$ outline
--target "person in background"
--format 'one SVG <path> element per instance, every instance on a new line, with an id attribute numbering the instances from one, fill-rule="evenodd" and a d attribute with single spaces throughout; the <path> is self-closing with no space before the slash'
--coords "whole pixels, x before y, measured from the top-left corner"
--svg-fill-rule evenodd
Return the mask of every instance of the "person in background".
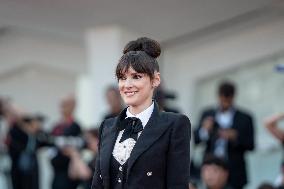
<path id="1" fill-rule="evenodd" d="M 279 113 L 272 115 L 266 118 L 264 122 L 264 124 L 267 129 L 281 144 L 284 148 L 284 132 L 283 130 L 279 128 L 279 122 L 284 121 L 284 113 Z M 282 160 L 281 170 L 279 175 L 276 179 L 275 184 L 277 187 L 283 187 L 284 189 L 284 161 Z"/>
<path id="2" fill-rule="evenodd" d="M 7 139 L 7 134 L 9 130 L 9 126 L 7 120 L 7 110 L 8 102 L 6 98 L 0 97 L 0 189 L 1 187 L 9 189 L 10 181 L 10 175 L 11 163 L 10 158 L 8 154 L 6 141 Z"/>
<path id="3" fill-rule="evenodd" d="M 91 173 L 95 173 L 96 163 L 96 159 L 98 151 L 99 136 L 99 132 L 98 128 L 93 128 L 95 129 L 90 129 L 85 132 L 85 138 L 87 146 L 87 150 L 88 148 L 90 150 L 92 154 L 92 158 L 91 159 L 88 163 L 88 168 L 90 169 Z M 91 174 L 91 176 L 83 182 L 83 185 L 84 189 L 90 189 L 92 184 L 92 177 L 93 175 Z"/>
<path id="4" fill-rule="evenodd" d="M 85 149 L 90 151 L 92 156 L 92 159 L 91 157 L 89 162 L 85 158 L 84 160 L 84 155 L 74 148 L 69 147 L 70 153 L 70 163 L 68 169 L 68 176 L 72 179 L 81 181 L 80 186 L 81 188 L 85 189 L 89 189 L 91 188 L 93 172 L 95 171 L 95 167 L 96 157 L 98 149 L 98 136 L 99 132 L 97 128 L 93 129 L 90 129 L 84 132 L 84 136 L 86 148 Z"/>
<path id="5" fill-rule="evenodd" d="M 109 86 L 106 91 L 106 98 L 109 108 L 109 112 L 105 115 L 104 119 L 106 119 L 117 116 L 123 109 L 123 103 L 120 95 L 119 92 L 118 88 L 114 86 Z"/>
<path id="6" fill-rule="evenodd" d="M 265 182 L 265 183 L 260 184 L 257 189 L 281 189 L 279 188 L 275 188 L 272 184 L 268 183 Z"/>
<path id="7" fill-rule="evenodd" d="M 67 145 L 54 148 L 51 155 L 52 156 L 51 163 L 54 171 L 54 175 L 52 185 L 52 189 L 76 189 L 80 181 L 76 179 L 73 179 L 69 177 L 68 173 L 70 158 L 73 153 L 75 149 Z M 51 133 L 55 137 L 79 137 L 81 133 L 81 128 L 75 119 L 73 115 L 76 106 L 76 102 L 74 96 L 68 96 L 62 99 L 60 109 L 61 107 L 61 113 L 62 117 L 60 121 L 56 124 Z"/>
<path id="8" fill-rule="evenodd" d="M 9 143 L 8 147 L 10 156 L 12 161 L 12 168 L 11 173 L 13 189 L 39 189 L 39 175 L 37 155 L 37 151 L 40 147 L 48 145 L 37 139 L 37 135 L 41 129 L 43 119 L 39 116 L 35 115 L 23 115 L 17 123 L 10 129 L 8 137 L 9 139 Z"/>
<path id="9" fill-rule="evenodd" d="M 278 140 L 282 143 L 284 142 L 284 131 L 279 128 L 278 127 L 278 123 L 283 120 L 284 120 L 284 113 L 280 113 L 272 115 L 271 116 L 265 119 L 265 125 L 269 132 Z"/>
<path id="10" fill-rule="evenodd" d="M 230 172 L 229 182 L 232 187 L 236 189 L 242 189 L 248 182 L 247 176 L 245 155 L 247 151 L 250 151 L 254 149 L 254 129 L 252 116 L 236 107 L 234 103 L 235 92 L 235 88 L 234 84 L 228 81 L 220 83 L 218 91 L 219 106 L 207 109 L 203 112 L 197 128 L 194 134 L 195 144 L 205 144 L 206 147 L 204 155 L 204 159 L 208 155 L 213 155 L 224 159 L 228 162 L 229 174 Z"/>
<path id="11" fill-rule="evenodd" d="M 167 104 L 167 100 L 170 99 L 174 99 L 176 98 L 175 95 L 165 91 L 163 87 L 161 86 L 160 86 L 156 89 L 154 99 L 155 99 L 159 106 L 159 109 L 162 111 L 169 112 L 180 113 L 178 109 L 170 107 Z"/>
<path id="12" fill-rule="evenodd" d="M 228 185 L 228 181 L 229 173 L 227 162 L 222 159 L 217 157 L 211 156 L 207 156 L 204 161 L 202 165 L 201 172 L 202 183 L 205 185 L 204 188 L 205 189 L 228 189 L 232 188 Z"/>

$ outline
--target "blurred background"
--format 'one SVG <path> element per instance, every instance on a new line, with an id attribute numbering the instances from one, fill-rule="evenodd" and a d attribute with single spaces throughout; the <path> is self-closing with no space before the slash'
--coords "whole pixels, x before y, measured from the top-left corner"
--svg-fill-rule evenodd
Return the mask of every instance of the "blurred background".
<path id="1" fill-rule="evenodd" d="M 0 0 L 0 98 L 23 115 L 38 114 L 43 115 L 42 130 L 51 133 L 56 122 L 61 119 L 60 104 L 65 96 L 73 94 L 77 102 L 74 116 L 80 124 L 82 130 L 96 128 L 109 110 L 106 93 L 108 87 L 117 83 L 114 72 L 117 63 L 122 54 L 122 49 L 127 42 L 141 36 L 146 36 L 161 42 L 162 54 L 159 60 L 163 89 L 172 95 L 166 100 L 166 104 L 189 116 L 194 130 L 197 126 L 201 111 L 206 107 L 217 104 L 217 88 L 220 82 L 226 79 L 234 82 L 237 87 L 236 104 L 253 115 L 255 134 L 255 149 L 246 155 L 249 182 L 245 188 L 252 189 L 265 181 L 274 183 L 281 171 L 283 147 L 267 130 L 264 125 L 264 119 L 270 115 L 284 111 L 284 74 L 283 70 L 284 60 L 284 2 L 280 0 L 198 0 L 178 0 L 174 1 L 166 0 L 139 1 L 123 0 L 119 1 L 101 0 Z M 39 183 L 41 189 L 51 189 L 53 173 L 50 163 L 50 148 L 45 146 L 36 153 L 39 163 Z M 201 162 L 203 148 L 195 146 L 192 141 L 192 159 L 198 166 Z M 0 188 L 10 189 L 9 167 L 0 181 Z M 6 124 L 4 116 L 1 120 L 1 128 Z M 3 151 L 0 155 L 4 157 L 5 151 L 3 146 Z"/>

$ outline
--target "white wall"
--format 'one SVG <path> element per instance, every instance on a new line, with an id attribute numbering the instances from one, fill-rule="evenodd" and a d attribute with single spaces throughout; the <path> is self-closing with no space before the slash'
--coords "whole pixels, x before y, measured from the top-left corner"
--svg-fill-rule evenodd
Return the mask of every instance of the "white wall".
<path id="1" fill-rule="evenodd" d="M 75 92 L 77 75 L 81 73 L 86 67 L 85 49 L 83 45 L 74 41 L 66 40 L 63 38 L 42 34 L 38 35 L 33 33 L 12 31 L 12 32 L 0 37 L 0 96 L 7 96 L 11 97 L 13 101 L 24 109 L 30 112 L 35 112 L 39 111 L 47 115 L 50 123 L 57 120 L 59 115 L 58 106 L 59 101 L 64 95 Z"/>
<path id="2" fill-rule="evenodd" d="M 115 76 L 115 72 L 116 66 L 120 58 L 123 54 L 123 49 L 126 44 L 131 40 L 135 40 L 139 35 L 136 33 L 122 28 L 115 25 L 106 26 L 95 28 L 90 28 L 86 35 L 86 41 L 88 57 L 88 71 L 81 76 L 79 83 L 79 114 L 80 120 L 85 121 L 83 122 L 90 126 L 97 125 L 101 123 L 102 119 L 106 114 L 109 111 L 106 100 L 105 95 L 106 88 L 110 85 L 117 85 L 117 81 Z"/>

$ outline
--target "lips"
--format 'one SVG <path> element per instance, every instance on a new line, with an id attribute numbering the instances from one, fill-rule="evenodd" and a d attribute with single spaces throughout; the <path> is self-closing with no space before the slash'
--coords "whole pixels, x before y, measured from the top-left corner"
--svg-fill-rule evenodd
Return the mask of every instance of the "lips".
<path id="1" fill-rule="evenodd" d="M 126 91 L 128 92 L 124 92 L 125 96 L 130 97 L 136 94 L 138 92 L 136 91 Z"/>

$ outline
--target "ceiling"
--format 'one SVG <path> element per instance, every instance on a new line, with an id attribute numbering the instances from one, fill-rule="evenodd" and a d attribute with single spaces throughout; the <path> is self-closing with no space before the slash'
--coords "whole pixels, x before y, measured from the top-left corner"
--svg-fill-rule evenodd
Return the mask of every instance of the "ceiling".
<path id="1" fill-rule="evenodd" d="M 84 32 L 90 28 L 115 24 L 126 28 L 132 31 L 141 33 L 143 35 L 151 36 L 160 41 L 166 41 L 177 37 L 183 35 L 200 30 L 214 24 L 225 21 L 246 13 L 268 6 L 274 2 L 273 0 L 173 0 L 144 0 L 142 1 L 128 0 L 38 0 L 0 0 L 0 28 L 4 29 L 9 28 L 13 30 L 26 30 L 40 33 L 50 33 L 67 37 L 80 39 L 84 37 Z"/>

